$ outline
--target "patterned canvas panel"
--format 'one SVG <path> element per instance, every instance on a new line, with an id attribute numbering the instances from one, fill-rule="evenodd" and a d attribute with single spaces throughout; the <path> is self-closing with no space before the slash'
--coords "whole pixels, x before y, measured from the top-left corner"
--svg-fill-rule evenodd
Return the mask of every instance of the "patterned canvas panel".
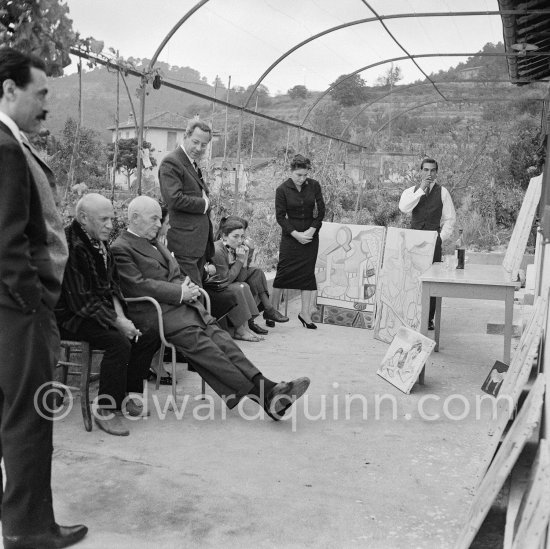
<path id="1" fill-rule="evenodd" d="M 390 343 L 401 326 L 407 326 L 415 330 L 419 330 L 421 317 L 421 284 L 419 278 L 432 264 L 434 251 L 437 235 L 436 231 L 425 231 L 395 228 L 388 228 L 386 238 L 384 253 L 384 261 L 379 278 L 378 305 L 376 313 L 374 338 Z"/>
<path id="2" fill-rule="evenodd" d="M 378 277 L 381 264 L 384 244 L 385 227 L 331 223 L 324 223 L 320 232 L 319 251 L 316 266 L 316 274 L 318 289 L 318 304 L 363 312 L 371 315 L 375 314 L 377 305 Z"/>

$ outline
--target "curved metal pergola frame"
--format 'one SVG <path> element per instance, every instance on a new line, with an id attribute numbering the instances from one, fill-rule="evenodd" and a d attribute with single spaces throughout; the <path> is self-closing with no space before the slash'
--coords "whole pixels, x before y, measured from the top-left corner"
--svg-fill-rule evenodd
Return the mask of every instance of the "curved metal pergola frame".
<path id="1" fill-rule="evenodd" d="M 534 14 L 545 14 L 550 16 L 550 10 L 534 10 L 480 11 L 456 12 L 438 12 L 408 13 L 394 14 L 383 16 L 378 15 L 364 0 L 360 0 L 377 16 L 352 21 L 326 29 L 302 41 L 286 51 L 277 59 L 271 64 L 255 83 L 243 107 L 247 107 L 257 89 L 269 74 L 283 61 L 294 52 L 308 44 L 324 36 L 349 27 L 374 22 L 380 22 L 388 33 L 403 51 L 407 52 L 397 41 L 388 29 L 384 22 L 386 20 L 425 17 L 477 16 L 505 15 Z M 409 53 L 402 59 L 410 59 L 414 61 Z M 419 70 L 425 75 L 424 70 Z"/>
<path id="2" fill-rule="evenodd" d="M 230 107 L 239 109 L 240 113 L 237 152 L 237 164 L 240 160 L 240 150 L 242 130 L 242 116 L 245 111 L 259 117 L 260 113 L 250 112 L 248 106 L 255 92 L 267 76 L 276 67 L 285 59 L 300 48 L 326 35 L 352 26 L 375 22 L 379 22 L 394 42 L 406 55 L 384 60 L 361 68 L 349 74 L 338 82 L 331 85 L 326 91 L 322 93 L 308 110 L 302 122 L 295 126 L 306 131 L 320 134 L 304 127 L 305 122 L 314 108 L 318 105 L 320 101 L 338 85 L 362 71 L 385 64 L 403 60 L 411 60 L 444 101 L 448 101 L 436 84 L 417 63 L 415 59 L 431 57 L 453 56 L 457 57 L 484 56 L 526 56 L 524 52 L 516 54 L 512 53 L 494 54 L 484 53 L 430 54 L 412 55 L 400 43 L 385 24 L 385 20 L 426 17 L 479 16 L 525 15 L 529 14 L 550 15 L 550 10 L 509 10 L 487 11 L 439 12 L 406 13 L 383 15 L 378 14 L 366 0 L 360 0 L 375 16 L 345 23 L 325 30 L 310 37 L 289 49 L 267 68 L 253 86 L 245 102 L 239 107 L 232 105 Z M 160 54 L 166 45 L 174 35 L 192 15 L 202 8 L 210 0 L 199 0 L 169 31 L 156 50 L 145 72 L 141 74 L 141 100 L 140 119 L 138 135 L 138 148 L 141 152 L 143 141 L 143 132 L 145 120 L 145 103 L 147 83 L 154 70 L 154 66 Z M 137 178 L 138 192 L 141 192 L 142 158 L 138 153 Z M 343 132 L 340 138 L 333 136 L 325 136 L 343 143 Z M 550 56 L 549 52 L 535 52 L 539 56 Z M 344 131 L 348 129 L 350 124 L 361 113 L 357 113 L 348 124 Z M 363 149 L 361 144 L 348 143 Z M 206 96 L 202 96 L 209 101 L 214 100 Z M 182 87 L 181 91 L 192 92 Z M 360 112 L 364 111 L 369 106 L 365 106 Z M 204 95 L 195 93 L 193 95 Z M 279 122 L 285 122 L 275 119 Z"/>

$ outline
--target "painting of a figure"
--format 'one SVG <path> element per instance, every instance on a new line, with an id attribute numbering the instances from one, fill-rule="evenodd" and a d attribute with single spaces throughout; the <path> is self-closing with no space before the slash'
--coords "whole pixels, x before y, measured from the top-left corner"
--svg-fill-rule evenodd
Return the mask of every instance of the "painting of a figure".
<path id="1" fill-rule="evenodd" d="M 376 310 L 378 278 L 384 243 L 385 227 L 331 223 L 324 223 L 320 235 L 319 251 L 316 266 L 316 275 L 318 290 L 318 304 L 333 306 L 367 312 L 374 314 Z"/>
<path id="2" fill-rule="evenodd" d="M 383 341 L 390 343 L 401 326 L 407 326 L 415 330 L 419 330 L 421 315 L 421 284 L 419 278 L 432 264 L 437 233 L 433 231 L 427 231 L 393 228 L 388 228 L 386 236 L 383 265 L 379 276 L 378 301 L 375 323 L 374 337 Z"/>
<path id="3" fill-rule="evenodd" d="M 435 341 L 432 340 L 409 328 L 401 326 L 398 330 L 377 372 L 377 374 L 405 393 L 409 393 L 417 379 L 428 357 L 435 346 Z"/>

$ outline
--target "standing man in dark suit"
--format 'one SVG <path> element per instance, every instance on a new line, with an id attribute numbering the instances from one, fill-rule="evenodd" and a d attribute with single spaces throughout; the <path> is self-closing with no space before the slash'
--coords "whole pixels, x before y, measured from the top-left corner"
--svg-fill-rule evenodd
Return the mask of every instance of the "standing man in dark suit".
<path id="1" fill-rule="evenodd" d="M 111 246 L 118 268 L 122 290 L 127 297 L 149 296 L 155 298 L 161 305 L 166 336 L 187 358 L 197 372 L 225 402 L 229 408 L 234 408 L 243 397 L 251 397 L 262 406 L 270 417 L 275 420 L 280 419 L 295 400 L 303 395 L 309 386 L 310 380 L 304 377 L 288 382 L 275 383 L 264 376 L 246 357 L 228 334 L 220 328 L 197 300 L 200 294 L 197 285 L 182 275 L 179 266 L 166 247 L 156 241 L 156 237 L 160 227 L 161 209 L 158 203 L 150 197 L 139 196 L 128 205 L 128 229 L 122 232 Z M 149 303 L 129 303 L 129 316 L 142 331 L 156 321 L 156 311 Z"/>
<path id="2" fill-rule="evenodd" d="M 209 214 L 210 210 L 209 191 L 197 163 L 201 158 L 211 140 L 211 129 L 206 123 L 194 119 L 187 127 L 182 145 L 165 157 L 159 168 L 159 180 L 162 197 L 168 208 L 170 227 L 167 234 L 168 247 L 174 254 L 182 271 L 196 284 L 202 287 L 204 265 L 213 255 L 213 230 Z"/>
<path id="3" fill-rule="evenodd" d="M 408 188 L 403 191 L 399 204 L 399 209 L 404 213 L 412 213 L 410 229 L 436 231 L 438 234 L 434 251 L 433 262 L 439 262 L 442 258 L 442 241 L 450 238 L 453 234 L 456 215 L 452 199 L 448 190 L 437 183 L 438 164 L 434 159 L 425 157 L 421 162 L 421 181 L 416 185 Z M 436 305 L 436 298 L 430 298 L 429 329 L 433 331 Z"/>
<path id="4" fill-rule="evenodd" d="M 60 293 L 63 271 L 67 256 L 67 247 L 53 194 L 53 177 L 46 165 L 35 156 L 22 132 L 36 132 L 46 116 L 47 79 L 45 65 L 40 59 L 4 47 L 0 52 L 0 365 L 0 447 L 7 477 L 1 511 L 4 548 L 64 547 L 74 544 L 85 536 L 87 528 L 81 525 L 66 528 L 55 523 L 52 504 L 51 483 L 52 437 L 51 401 L 44 402 L 44 393 L 53 381 L 53 371 L 59 346 L 59 337 L 53 310 Z"/>

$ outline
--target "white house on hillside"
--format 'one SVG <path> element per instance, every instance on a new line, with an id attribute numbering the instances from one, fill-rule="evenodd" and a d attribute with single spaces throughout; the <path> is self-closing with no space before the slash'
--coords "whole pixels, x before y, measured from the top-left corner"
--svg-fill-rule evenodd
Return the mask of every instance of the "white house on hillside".
<path id="1" fill-rule="evenodd" d="M 165 155 L 172 151 L 183 142 L 183 138 L 185 130 L 190 119 L 182 115 L 168 112 L 161 112 L 149 116 L 145 119 L 143 140 L 151 143 L 152 150 L 151 154 L 156 160 L 157 166 L 144 173 L 146 179 L 150 180 L 154 178 L 155 183 L 158 187 L 158 167 Z M 136 125 L 131 114 L 127 122 L 119 125 L 119 139 L 127 139 L 137 137 Z M 123 186 L 126 184 L 126 178 L 121 174 L 117 174 L 115 181 Z M 114 125 L 108 128 L 112 133 L 112 142 L 116 141 L 116 129 Z"/>

